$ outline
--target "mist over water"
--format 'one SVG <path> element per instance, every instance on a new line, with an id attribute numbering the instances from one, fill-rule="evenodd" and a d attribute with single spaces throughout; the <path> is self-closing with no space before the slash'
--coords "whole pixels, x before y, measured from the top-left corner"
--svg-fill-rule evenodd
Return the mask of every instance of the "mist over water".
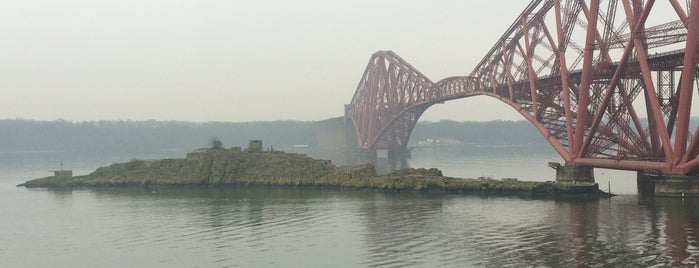
<path id="1" fill-rule="evenodd" d="M 56 154 L 32 153 L 23 156 L 0 154 L 0 214 L 0 267 L 125 267 L 437 267 L 486 267 L 655 266 L 691 266 L 697 263 L 699 244 L 699 200 L 687 199 L 641 198 L 635 194 L 635 179 L 611 179 L 613 188 L 626 194 L 607 200 L 562 200 L 515 197 L 301 188 L 256 187 L 238 188 L 111 188 L 50 190 L 18 188 L 14 185 L 31 178 L 49 175 L 47 171 L 61 167 Z M 516 149 L 463 147 L 459 148 L 415 148 L 408 163 L 411 167 L 438 167 L 448 176 L 468 177 L 485 176 L 543 180 L 551 180 L 555 172 L 546 166 L 546 161 L 557 161 L 557 155 L 525 148 Z M 88 157 L 72 156 L 62 159 L 64 165 L 80 174 L 88 173 L 99 166 L 131 159 L 135 156 L 114 156 Z M 169 152 L 151 158 L 184 156 Z"/>

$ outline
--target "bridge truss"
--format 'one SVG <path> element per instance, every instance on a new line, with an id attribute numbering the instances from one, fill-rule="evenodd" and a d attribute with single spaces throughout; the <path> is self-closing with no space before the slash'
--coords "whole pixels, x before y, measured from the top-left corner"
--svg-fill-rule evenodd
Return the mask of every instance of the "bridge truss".
<path id="1" fill-rule="evenodd" d="M 435 83 L 391 51 L 379 51 L 372 56 L 347 111 L 347 115 L 355 123 L 360 148 L 369 149 L 405 149 L 412 130 L 422 113 L 432 105 L 454 99 L 483 95 L 495 98 L 511 106 L 536 127 L 569 166 L 582 166 L 651 171 L 682 175 L 699 173 L 699 139 L 690 128 L 693 95 L 698 78 L 699 1 L 607 0 L 534 0 L 524 10 L 468 76 L 446 78 Z M 664 9 L 671 12 L 654 12 Z"/>

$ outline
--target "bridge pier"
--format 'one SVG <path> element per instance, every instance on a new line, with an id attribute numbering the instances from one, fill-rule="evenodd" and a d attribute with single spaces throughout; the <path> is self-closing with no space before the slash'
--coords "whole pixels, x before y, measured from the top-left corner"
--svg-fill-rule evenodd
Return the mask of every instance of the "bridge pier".
<path id="1" fill-rule="evenodd" d="M 558 163 L 552 162 L 548 165 L 556 170 L 556 182 L 588 182 L 593 183 L 595 182 L 594 175 L 594 169 L 591 167 L 585 167 L 565 166 Z"/>
<path id="2" fill-rule="evenodd" d="M 639 171 L 637 174 L 637 181 L 638 193 L 642 195 L 650 195 L 672 197 L 699 197 L 699 176 L 688 176 L 664 174 L 651 173 Z"/>
<path id="3" fill-rule="evenodd" d="M 411 157 L 411 151 L 407 149 L 391 149 L 393 150 L 388 150 L 388 159 L 391 170 L 396 170 L 408 168 L 408 166 L 407 159 Z"/>
<path id="4" fill-rule="evenodd" d="M 360 162 L 365 163 L 371 163 L 375 165 L 376 165 L 378 157 L 377 151 L 375 150 L 359 150 L 359 158 Z"/>

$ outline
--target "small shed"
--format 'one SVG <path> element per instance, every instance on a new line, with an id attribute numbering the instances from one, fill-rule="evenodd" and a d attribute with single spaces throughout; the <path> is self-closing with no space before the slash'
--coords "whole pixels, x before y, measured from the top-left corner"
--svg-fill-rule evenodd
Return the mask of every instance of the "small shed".
<path id="1" fill-rule="evenodd" d="M 249 143 L 248 150 L 246 151 L 251 152 L 262 152 L 263 149 L 262 144 L 262 140 L 250 140 Z"/>

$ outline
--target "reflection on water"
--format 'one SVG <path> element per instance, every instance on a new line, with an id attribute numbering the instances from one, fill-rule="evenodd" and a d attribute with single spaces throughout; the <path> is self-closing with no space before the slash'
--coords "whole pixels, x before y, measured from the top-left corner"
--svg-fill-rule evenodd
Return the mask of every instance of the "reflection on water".
<path id="1" fill-rule="evenodd" d="M 37 168 L 42 174 L 54 163 L 29 160 L 19 167 L 0 163 L 6 170 L 0 177 L 0 267 L 73 267 L 77 266 L 122 267 L 366 267 L 543 267 L 600 266 L 607 267 L 692 266 L 697 264 L 699 255 L 699 199 L 650 198 L 633 195 L 618 196 L 608 200 L 559 200 L 409 192 L 353 191 L 334 189 L 257 187 L 239 188 L 103 188 L 66 190 L 27 189 L 13 187 Z M 451 158 L 437 155 L 430 161 L 423 152 L 415 152 L 409 163 L 423 162 L 432 165 L 443 165 L 454 172 L 470 173 L 471 163 L 458 166 L 443 163 Z M 499 156 L 485 156 L 485 160 L 462 156 L 461 162 L 486 162 Z M 514 159 L 527 164 L 530 158 Z"/>
<path id="2" fill-rule="evenodd" d="M 170 267 L 226 267 L 230 266 L 285 267 L 328 266 L 363 267 L 476 267 L 531 266 L 557 267 L 584 266 L 683 266 L 697 263 L 699 239 L 699 200 L 675 199 L 640 199 L 636 196 L 622 196 L 600 201 L 550 200 L 498 197 L 449 195 L 410 192 L 404 193 L 298 188 L 250 188 L 217 189 L 121 188 L 78 190 L 19 190 L 2 188 L 2 193 L 16 201 L 14 207 L 3 206 L 3 215 L 11 216 L 0 222 L 0 267 L 33 266 L 79 266 L 87 261 L 107 267 L 122 267 L 126 265 Z M 16 202 L 31 199 L 31 203 Z"/>
<path id="3" fill-rule="evenodd" d="M 698 263 L 699 245 L 699 206 L 699 200 L 695 199 L 663 198 L 646 198 L 639 203 L 650 210 L 648 216 L 653 222 L 653 227 L 652 231 L 653 237 L 663 238 L 658 243 L 662 249 L 654 253 L 667 259 L 673 266 L 677 266 Z"/>

